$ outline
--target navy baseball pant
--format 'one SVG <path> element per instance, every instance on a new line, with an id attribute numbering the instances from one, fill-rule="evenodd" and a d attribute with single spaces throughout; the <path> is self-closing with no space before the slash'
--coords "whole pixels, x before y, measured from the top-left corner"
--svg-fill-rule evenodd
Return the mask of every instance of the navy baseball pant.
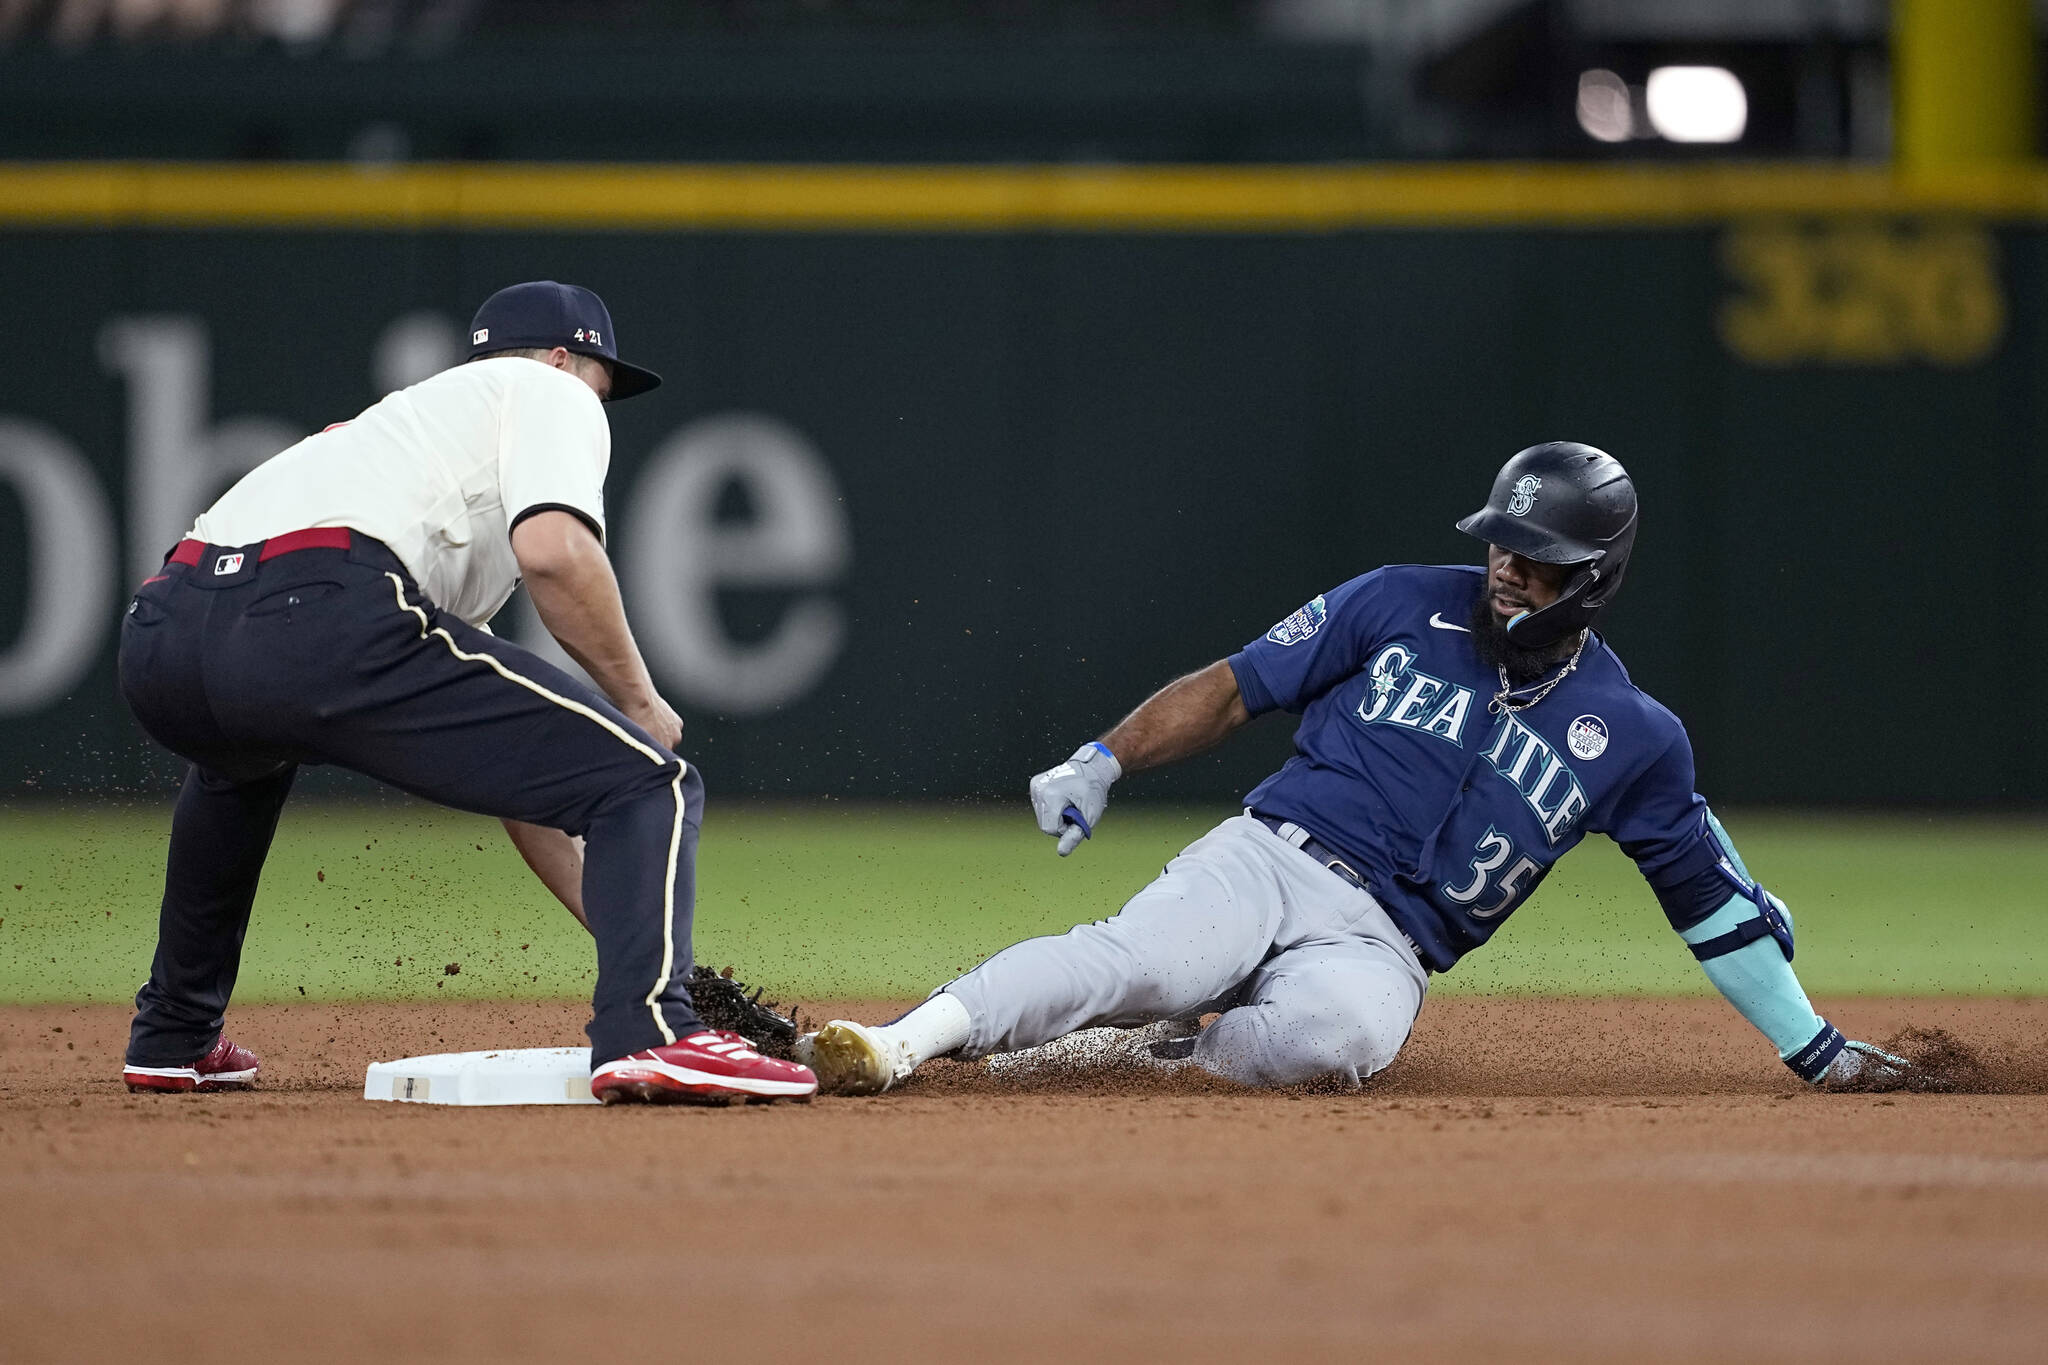
<path id="1" fill-rule="evenodd" d="M 446 806 L 560 829 L 586 838 L 582 893 L 599 960 L 589 1035 L 594 1066 L 699 1030 L 687 991 L 696 853 L 704 787 L 694 768 L 661 746 L 596 691 L 516 646 L 469 626 L 430 603 L 384 544 L 356 533 L 321 529 L 235 549 L 183 542 L 161 573 L 139 589 L 121 630 L 119 670 L 123 694 L 148 734 L 191 763 L 175 808 L 156 958 L 138 1000 L 126 1061 L 137 1066 L 186 1066 L 214 1045 L 235 980 L 258 879 L 298 764 L 336 763 Z"/>

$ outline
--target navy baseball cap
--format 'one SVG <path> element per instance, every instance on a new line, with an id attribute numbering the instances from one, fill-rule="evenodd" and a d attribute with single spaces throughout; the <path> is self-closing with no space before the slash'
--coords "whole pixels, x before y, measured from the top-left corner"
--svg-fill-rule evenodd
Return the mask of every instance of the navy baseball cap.
<path id="1" fill-rule="evenodd" d="M 493 294 L 480 307 L 472 320 L 469 359 L 493 352 L 515 349 L 561 346 L 573 353 L 599 357 L 609 362 L 612 370 L 611 402 L 625 399 L 655 388 L 662 382 L 657 374 L 618 359 L 610 313 L 597 294 L 586 288 L 546 280 L 514 284 Z"/>

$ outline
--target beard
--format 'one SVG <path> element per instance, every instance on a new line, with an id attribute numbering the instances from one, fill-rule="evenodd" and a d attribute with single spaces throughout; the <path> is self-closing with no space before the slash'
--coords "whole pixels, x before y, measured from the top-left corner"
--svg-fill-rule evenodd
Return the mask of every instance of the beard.
<path id="1" fill-rule="evenodd" d="M 1537 682 L 1578 644 L 1576 635 L 1548 646 L 1534 648 L 1515 644 L 1508 636 L 1506 622 L 1493 608 L 1489 589 L 1483 584 L 1468 617 L 1475 647 L 1483 663 L 1504 671 L 1511 686 L 1519 688 Z"/>

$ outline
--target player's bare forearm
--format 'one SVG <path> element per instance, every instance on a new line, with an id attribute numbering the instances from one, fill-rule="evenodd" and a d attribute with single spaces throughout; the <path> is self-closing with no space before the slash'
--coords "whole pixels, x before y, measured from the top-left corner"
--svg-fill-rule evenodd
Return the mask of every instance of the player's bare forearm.
<path id="1" fill-rule="evenodd" d="M 673 746 L 680 738 L 681 724 L 658 694 L 628 626 L 615 574 L 598 537 L 578 518 L 564 511 L 545 511 L 524 519 L 512 532 L 512 545 L 533 605 L 547 629 L 618 707 L 665 745 Z"/>
<path id="2" fill-rule="evenodd" d="M 589 927 L 582 903 L 583 854 L 579 841 L 560 830 L 505 818 L 503 824 L 513 844 L 534 874 L 587 931 Z"/>
<path id="3" fill-rule="evenodd" d="M 626 622 L 618 586 L 608 558 L 593 532 L 577 518 L 565 512 L 547 511 L 525 519 L 512 532 L 512 543 L 526 585 L 542 622 L 569 653 L 614 701 L 626 710 L 643 703 L 654 695 L 653 684 Z"/>
<path id="4" fill-rule="evenodd" d="M 1102 738 L 1125 774 L 1171 763 L 1213 747 L 1250 720 L 1234 674 L 1227 661 L 1219 661 L 1172 682 L 1154 694 Z"/>

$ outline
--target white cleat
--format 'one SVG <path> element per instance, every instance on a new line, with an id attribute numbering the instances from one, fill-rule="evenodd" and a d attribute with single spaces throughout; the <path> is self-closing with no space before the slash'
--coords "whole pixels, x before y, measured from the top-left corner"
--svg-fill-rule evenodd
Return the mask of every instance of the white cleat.
<path id="1" fill-rule="evenodd" d="M 885 1028 L 836 1019 L 797 1041 L 793 1050 L 816 1074 L 821 1093 L 836 1095 L 870 1095 L 886 1092 L 910 1074 L 916 1064 L 905 1049 L 887 1037 Z"/>
<path id="2" fill-rule="evenodd" d="M 1193 1042 L 1200 1032 L 1198 1023 L 1171 1019 L 1132 1029 L 1103 1027 L 1079 1030 L 1035 1047 L 988 1055 L 983 1064 L 991 1076 L 1008 1077 L 1071 1070 L 1103 1068 L 1178 1069 L 1192 1063 Z"/>

